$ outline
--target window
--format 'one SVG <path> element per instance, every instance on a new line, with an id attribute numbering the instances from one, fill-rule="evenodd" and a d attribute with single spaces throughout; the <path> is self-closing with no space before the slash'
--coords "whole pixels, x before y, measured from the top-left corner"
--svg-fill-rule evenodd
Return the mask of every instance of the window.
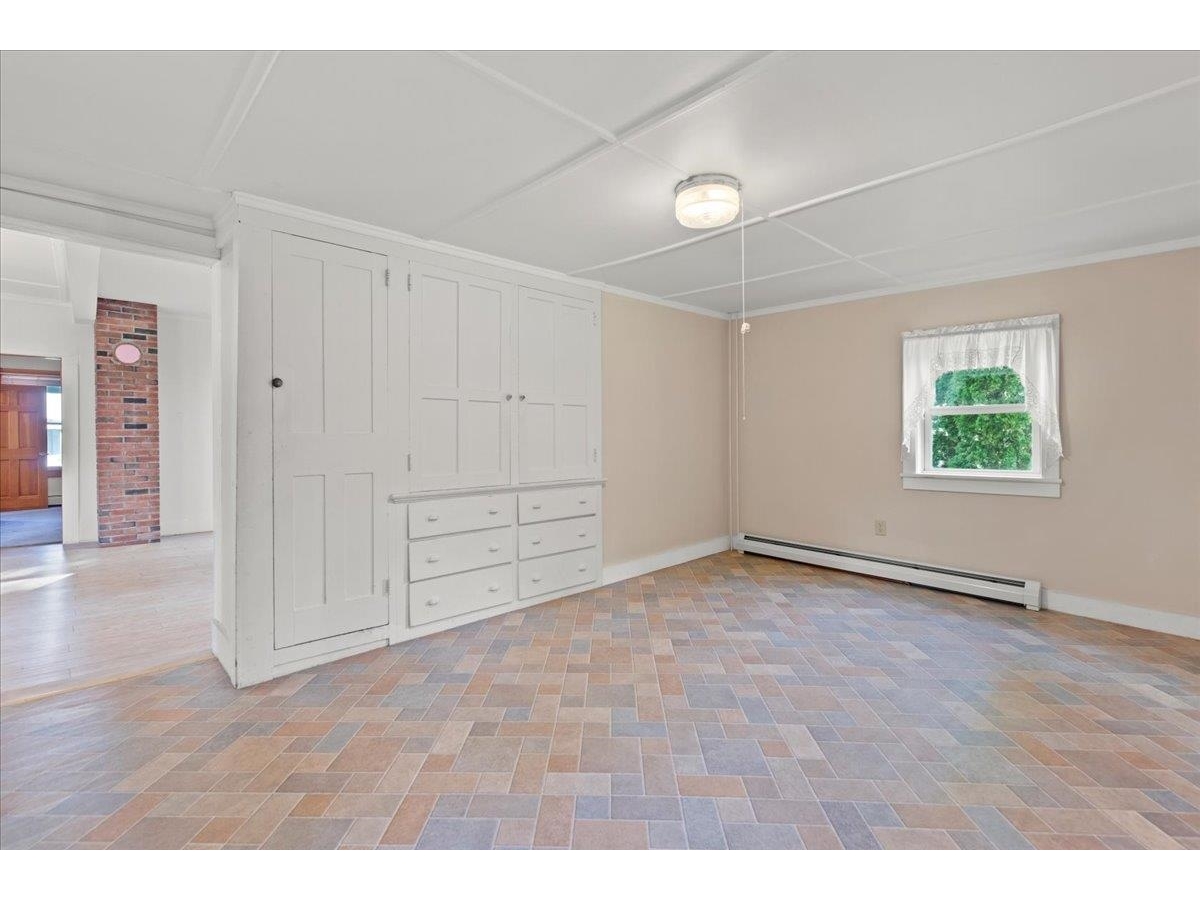
<path id="1" fill-rule="evenodd" d="M 62 394 L 60 386 L 51 386 L 46 388 L 47 469 L 52 470 L 56 469 L 61 470 L 62 464 Z"/>
<path id="2" fill-rule="evenodd" d="M 913 489 L 1060 496 L 1059 463 L 1061 448 L 1058 421 L 1058 316 L 1043 317 L 905 333 L 904 338 L 904 384 L 903 487 Z"/>

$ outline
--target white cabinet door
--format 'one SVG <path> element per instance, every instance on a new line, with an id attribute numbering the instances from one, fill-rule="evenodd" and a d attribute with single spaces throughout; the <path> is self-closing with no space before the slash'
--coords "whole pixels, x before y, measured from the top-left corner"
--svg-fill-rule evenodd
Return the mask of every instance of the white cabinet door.
<path id="1" fill-rule="evenodd" d="M 519 401 L 518 452 L 520 483 L 592 477 L 599 469 L 599 338 L 598 315 L 595 303 L 522 287 L 520 291 L 518 317 L 518 379 Z"/>
<path id="2" fill-rule="evenodd" d="M 388 624 L 388 600 L 383 591 L 388 565 L 387 526 L 388 467 L 386 386 L 387 295 L 384 256 L 278 233 L 272 242 L 273 420 L 274 460 L 274 591 L 275 647 L 280 648 Z"/>
<path id="3" fill-rule="evenodd" d="M 416 264 L 412 266 L 411 323 L 411 490 L 416 491 L 494 486 L 510 483 L 512 385 L 511 381 L 513 286 L 460 272 Z"/>

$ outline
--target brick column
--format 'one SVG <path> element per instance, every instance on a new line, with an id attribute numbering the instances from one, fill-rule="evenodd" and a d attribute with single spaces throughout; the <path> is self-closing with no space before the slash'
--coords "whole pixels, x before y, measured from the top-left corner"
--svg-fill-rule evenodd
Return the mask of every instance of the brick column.
<path id="1" fill-rule="evenodd" d="M 159 428 L 157 333 L 157 309 L 154 305 L 100 298 L 98 302 L 95 325 L 97 470 L 98 482 L 98 533 L 101 546 L 156 542 L 160 540 Z M 141 359 L 134 365 L 119 364 L 113 355 L 116 345 L 129 342 L 141 349 Z"/>

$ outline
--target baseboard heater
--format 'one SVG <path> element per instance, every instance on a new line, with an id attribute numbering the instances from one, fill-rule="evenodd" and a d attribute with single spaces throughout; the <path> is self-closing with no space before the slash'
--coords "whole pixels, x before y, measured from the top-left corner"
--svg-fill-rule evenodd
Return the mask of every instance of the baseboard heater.
<path id="1" fill-rule="evenodd" d="M 1034 611 L 1041 608 L 1041 582 L 943 567 L 747 534 L 739 534 L 734 541 L 734 549 L 800 562 L 960 593 L 1019 604 Z"/>

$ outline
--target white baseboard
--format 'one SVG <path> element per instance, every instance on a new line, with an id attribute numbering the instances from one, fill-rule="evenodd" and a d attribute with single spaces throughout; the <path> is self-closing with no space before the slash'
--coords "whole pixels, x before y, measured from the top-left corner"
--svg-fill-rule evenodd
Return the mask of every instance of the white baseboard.
<path id="1" fill-rule="evenodd" d="M 725 535 L 700 542 L 675 548 L 656 554 L 624 562 L 603 566 L 602 582 L 605 586 L 642 575 L 728 550 L 731 546 L 730 536 Z"/>
<path id="2" fill-rule="evenodd" d="M 1200 639 L 1200 617 L 1153 610 L 1116 602 L 1084 597 L 1047 589 L 1043 594 L 1043 607 L 1050 610 L 1193 639 Z"/>

